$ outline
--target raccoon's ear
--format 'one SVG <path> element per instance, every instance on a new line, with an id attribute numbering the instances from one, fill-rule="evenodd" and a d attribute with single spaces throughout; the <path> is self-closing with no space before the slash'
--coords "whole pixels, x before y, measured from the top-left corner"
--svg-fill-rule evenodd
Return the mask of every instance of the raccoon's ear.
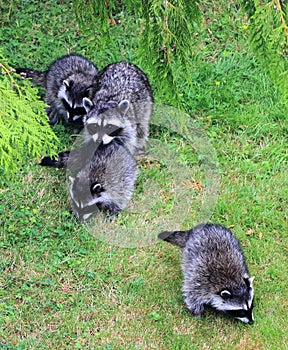
<path id="1" fill-rule="evenodd" d="M 93 103 L 89 98 L 85 97 L 84 97 L 82 101 L 84 107 L 86 111 L 86 113 L 90 113 L 88 112 L 92 109 L 93 105 Z"/>
<path id="2" fill-rule="evenodd" d="M 118 105 L 118 110 L 119 110 L 121 114 L 125 115 L 129 108 L 129 104 L 130 104 L 128 100 L 122 100 Z"/>
<path id="3" fill-rule="evenodd" d="M 231 297 L 231 293 L 227 290 L 224 290 L 220 292 L 220 296 L 225 300 L 229 299 Z"/>
<path id="4" fill-rule="evenodd" d="M 75 178 L 74 178 L 70 176 L 69 175 L 68 179 L 71 185 L 73 185 L 75 180 Z"/>
<path id="5" fill-rule="evenodd" d="M 91 193 L 93 194 L 100 193 L 102 189 L 102 188 L 101 184 L 97 183 L 94 183 L 91 187 Z"/>

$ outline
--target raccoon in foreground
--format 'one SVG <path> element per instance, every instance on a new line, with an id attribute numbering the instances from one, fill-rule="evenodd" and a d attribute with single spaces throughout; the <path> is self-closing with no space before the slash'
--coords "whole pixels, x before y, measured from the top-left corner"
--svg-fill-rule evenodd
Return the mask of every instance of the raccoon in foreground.
<path id="1" fill-rule="evenodd" d="M 200 316 L 204 311 L 204 306 L 208 305 L 248 324 L 253 324 L 254 320 L 252 311 L 253 307 L 254 291 L 252 284 L 254 277 L 250 277 L 243 253 L 238 241 L 231 231 L 222 226 L 215 224 L 198 225 L 191 230 L 185 231 L 163 232 L 159 234 L 158 238 L 183 248 L 182 265 L 182 270 L 184 278 L 183 291 L 187 308 L 196 316 Z"/>
<path id="2" fill-rule="evenodd" d="M 115 216 L 118 212 L 126 207 L 133 194 L 134 186 L 136 178 L 136 163 L 133 157 L 127 149 L 120 145 L 112 143 L 105 146 L 100 145 L 89 160 L 79 168 L 74 176 L 69 176 L 70 187 L 69 190 L 71 200 L 75 214 L 79 220 L 86 220 L 98 213 L 99 209 L 108 211 L 111 217 Z M 75 164 L 73 159 L 69 159 L 68 166 L 69 170 L 75 171 L 73 168 Z M 72 165 L 70 168 L 69 164 L 72 160 Z"/>
<path id="3" fill-rule="evenodd" d="M 153 106 L 153 102 L 152 91 L 148 80 L 145 74 L 136 66 L 129 62 L 122 61 L 108 65 L 97 75 L 96 92 L 93 99 L 87 98 L 83 98 L 83 103 L 86 110 L 87 114 L 83 119 L 85 127 L 85 136 L 86 140 L 92 139 L 97 142 L 99 135 L 97 132 L 101 124 L 104 128 L 107 119 L 109 124 L 118 125 L 117 134 L 110 134 L 110 137 L 102 141 L 108 143 L 113 140 L 121 144 L 125 144 L 132 154 L 144 147 L 148 137 L 148 132 L 149 122 Z"/>
<path id="4" fill-rule="evenodd" d="M 99 209 L 108 211 L 111 217 L 115 216 L 119 211 L 124 209 L 127 205 L 132 196 L 137 173 L 136 162 L 132 154 L 125 147 L 120 144 L 113 142 L 106 144 L 102 142 L 97 144 L 93 140 L 81 146 L 70 151 L 60 152 L 56 160 L 47 156 L 41 159 L 40 165 L 61 168 L 68 168 L 70 186 L 69 187 L 70 196 L 74 212 L 76 216 L 79 220 L 86 220 L 98 213 Z"/>
<path id="5" fill-rule="evenodd" d="M 82 119 L 86 112 L 83 106 L 83 98 L 93 99 L 95 88 L 95 79 L 98 71 L 95 65 L 90 61 L 80 55 L 70 54 L 60 58 L 51 63 L 46 71 L 41 71 L 24 68 L 17 68 L 15 72 L 19 74 L 24 78 L 30 78 L 37 85 L 46 88 L 46 95 L 45 102 L 50 106 L 46 109 L 51 125 L 53 125 L 61 119 L 63 119 L 70 124 L 79 126 L 83 125 Z"/>
<path id="6" fill-rule="evenodd" d="M 89 138 L 84 135 L 85 139 L 81 140 L 82 134 L 79 138 L 81 142 L 81 146 L 70 151 L 64 151 L 59 153 L 57 159 L 46 156 L 41 159 L 40 165 L 60 168 L 67 167 L 68 161 L 70 158 L 70 167 L 72 160 L 74 164 L 73 167 L 78 167 L 79 170 L 87 160 L 87 157 L 94 153 L 98 148 L 101 149 L 113 143 L 115 149 L 121 146 L 126 148 L 128 153 L 134 154 L 135 149 L 135 141 L 133 144 L 131 140 L 136 140 L 136 130 L 132 127 L 127 125 L 124 120 L 118 119 L 114 117 L 116 112 L 111 108 L 106 111 L 102 110 L 102 118 L 97 120 L 92 124 L 88 124 L 85 129 L 85 132 L 93 134 L 95 139 Z M 126 108 L 126 102 L 122 102 L 116 107 L 119 113 L 122 108 Z"/>

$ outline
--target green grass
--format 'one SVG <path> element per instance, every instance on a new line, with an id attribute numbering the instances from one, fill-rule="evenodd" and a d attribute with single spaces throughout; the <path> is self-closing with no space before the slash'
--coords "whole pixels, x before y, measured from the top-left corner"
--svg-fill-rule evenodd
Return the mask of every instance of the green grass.
<path id="1" fill-rule="evenodd" d="M 13 182 L 0 179 L 0 250 L 0 343 L 3 349 L 223 349 L 287 349 L 287 195 L 288 191 L 287 142 L 287 110 L 267 77 L 258 67 L 247 45 L 247 31 L 242 27 L 248 22 L 233 1 L 206 1 L 202 4 L 205 17 L 203 29 L 195 38 L 195 56 L 191 61 L 191 73 L 193 85 L 189 91 L 184 79 L 181 85 L 185 97 L 185 108 L 194 118 L 195 125 L 206 133 L 217 155 L 221 180 L 216 206 L 211 203 L 212 216 L 209 220 L 231 227 L 242 244 L 251 274 L 255 276 L 255 324 L 251 327 L 209 310 L 201 319 L 195 319 L 185 308 L 181 293 L 181 253 L 176 247 L 160 242 L 137 248 L 117 247 L 98 238 L 101 232 L 92 232 L 79 223 L 70 212 L 65 171 L 38 167 L 37 160 L 27 160 Z M 54 59 L 69 52 L 77 52 L 91 58 L 101 69 L 105 64 L 121 59 L 134 61 L 137 38 L 128 34 L 137 31 L 137 21 L 129 20 L 115 30 L 115 43 L 99 50 L 91 37 L 79 30 L 69 1 L 54 2 L 18 1 L 11 8 L 0 0 L 0 43 L 2 51 L 12 66 L 27 66 L 43 69 Z M 151 136 L 170 150 L 177 167 L 190 169 L 195 179 L 202 182 L 204 192 L 191 189 L 191 216 L 182 222 L 173 190 L 178 176 L 160 156 L 143 159 L 133 203 L 141 214 L 141 209 L 146 208 L 148 213 L 141 223 L 136 223 L 138 245 L 144 232 L 148 232 L 158 211 L 172 215 L 162 224 L 172 229 L 178 225 L 189 229 L 195 222 L 195 215 L 209 187 L 209 180 L 201 170 L 197 145 L 182 138 L 177 134 L 152 127 Z M 160 200 L 150 212 L 146 194 L 156 182 Z M 55 131 L 62 141 L 64 149 L 73 143 L 65 128 L 57 125 Z M 119 225 L 132 224 L 132 219 L 125 219 L 124 212 L 119 219 Z M 155 100 L 161 104 L 161 99 L 156 92 Z M 155 238 L 159 231 L 150 233 Z"/>

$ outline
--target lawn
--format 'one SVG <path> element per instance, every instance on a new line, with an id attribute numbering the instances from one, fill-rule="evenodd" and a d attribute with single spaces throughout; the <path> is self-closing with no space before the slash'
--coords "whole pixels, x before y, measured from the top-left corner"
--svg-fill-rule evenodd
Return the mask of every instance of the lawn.
<path id="1" fill-rule="evenodd" d="M 103 226 L 78 223 L 70 209 L 65 171 L 37 166 L 39 159 L 28 159 L 12 182 L 0 178 L 0 269 L 0 344 L 3 349 L 261 349 L 288 349 L 287 240 L 288 235 L 287 214 L 288 172 L 287 159 L 288 111 L 270 80 L 259 67 L 248 45 L 249 22 L 234 1 L 206 1 L 202 3 L 203 25 L 195 37 L 195 54 L 191 59 L 191 87 L 183 80 L 181 87 L 185 96 L 185 113 L 161 104 L 161 97 L 154 88 L 156 106 L 151 129 L 148 155 L 138 159 L 139 173 L 135 193 L 128 209 L 113 222 Z M 251 274 L 255 276 L 255 324 L 249 326 L 208 309 L 202 318 L 196 319 L 186 310 L 181 293 L 181 253 L 176 247 L 157 241 L 157 234 L 163 229 L 187 229 L 205 219 L 231 228 L 241 242 Z M 18 1 L 12 4 L 0 0 L 0 48 L 12 67 L 21 66 L 44 70 L 52 60 L 70 52 L 79 53 L 94 61 L 100 69 L 109 63 L 124 59 L 137 64 L 135 49 L 137 45 L 137 22 L 130 18 L 114 29 L 115 41 L 100 49 L 90 35 L 79 29 L 70 1 Z M 60 151 L 73 145 L 74 138 L 62 124 L 53 127 L 63 146 Z M 176 123 L 182 118 L 190 126 L 184 130 Z M 151 80 L 152 88 L 157 84 Z"/>

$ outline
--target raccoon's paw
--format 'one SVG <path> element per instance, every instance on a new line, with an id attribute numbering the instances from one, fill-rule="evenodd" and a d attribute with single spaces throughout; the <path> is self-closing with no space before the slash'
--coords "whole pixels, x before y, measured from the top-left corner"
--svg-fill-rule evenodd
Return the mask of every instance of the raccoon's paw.
<path id="1" fill-rule="evenodd" d="M 27 76 L 27 72 L 26 74 L 25 69 L 21 68 L 17 68 L 13 70 L 15 71 L 13 72 L 15 72 L 20 75 L 21 80 L 22 79 L 25 79 Z"/>
<path id="2" fill-rule="evenodd" d="M 51 108 L 46 108 L 46 112 L 48 116 L 49 120 L 49 124 L 53 126 L 54 125 L 58 122 L 59 118 L 57 113 L 54 109 L 50 107 Z"/>
<path id="3" fill-rule="evenodd" d="M 136 152 L 137 159 L 141 160 L 141 158 L 144 158 L 148 156 L 149 154 L 147 150 L 146 152 L 143 148 L 141 149 L 137 149 Z"/>
<path id="4" fill-rule="evenodd" d="M 192 313 L 194 317 L 200 318 L 204 313 L 205 311 L 204 307 L 199 308 L 201 309 L 192 309 L 188 308 L 188 310 Z"/>
<path id="5" fill-rule="evenodd" d="M 121 210 L 117 204 L 112 203 L 108 205 L 106 205 L 104 209 L 108 211 L 106 218 L 107 221 L 112 222 L 116 219 L 120 211 Z"/>
<path id="6" fill-rule="evenodd" d="M 199 302 L 192 300 L 188 298 L 186 298 L 185 301 L 185 303 L 189 311 L 196 317 L 201 317 L 205 310 L 203 304 L 199 304 Z"/>
<path id="7" fill-rule="evenodd" d="M 112 223 L 117 217 L 119 212 L 115 214 L 110 214 L 110 213 L 106 215 L 105 220 L 110 223 Z"/>

